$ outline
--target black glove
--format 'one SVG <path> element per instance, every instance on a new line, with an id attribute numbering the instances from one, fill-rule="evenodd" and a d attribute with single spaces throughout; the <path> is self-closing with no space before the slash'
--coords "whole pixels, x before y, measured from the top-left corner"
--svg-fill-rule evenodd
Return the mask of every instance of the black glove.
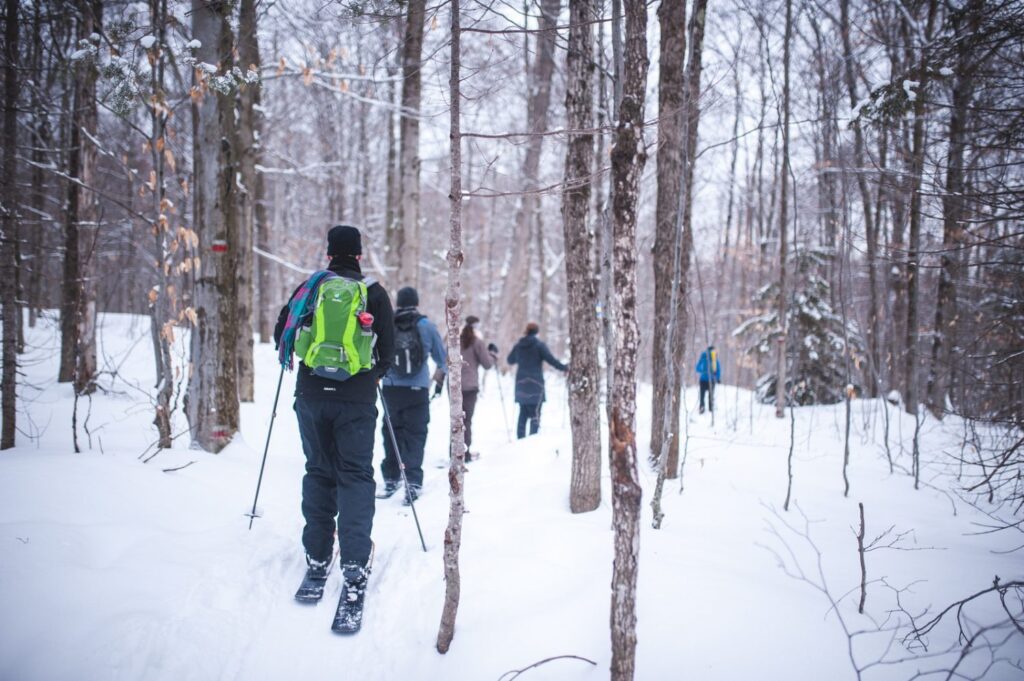
<path id="1" fill-rule="evenodd" d="M 499 353 L 499 349 L 493 342 L 488 344 L 487 348 L 490 353 L 496 355 Z"/>
<path id="2" fill-rule="evenodd" d="M 434 393 L 433 393 L 435 397 L 440 395 L 442 392 L 442 387 L 443 389 L 442 383 L 438 382 L 436 383 L 435 384 Z"/>

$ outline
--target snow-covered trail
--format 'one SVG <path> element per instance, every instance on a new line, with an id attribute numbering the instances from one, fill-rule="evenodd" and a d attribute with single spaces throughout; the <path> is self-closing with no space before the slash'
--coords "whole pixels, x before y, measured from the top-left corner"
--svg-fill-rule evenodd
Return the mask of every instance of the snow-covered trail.
<path id="1" fill-rule="evenodd" d="M 48 426 L 39 439 L 0 457 L 0 679 L 28 681 L 163 679 L 236 680 L 337 677 L 363 679 L 492 679 L 550 656 L 580 655 L 598 663 L 560 660 L 531 671 L 524 679 L 606 679 L 610 655 L 608 620 L 612 555 L 611 508 L 607 476 L 600 510 L 576 517 L 567 510 L 571 453 L 563 384 L 552 376 L 540 435 L 509 444 L 493 372 L 486 380 L 474 424 L 475 448 L 484 454 L 467 472 L 462 567 L 463 589 L 455 640 L 448 656 L 433 650 L 444 591 L 441 552 L 448 505 L 446 471 L 436 466 L 447 457 L 447 401 L 434 400 L 425 465 L 425 493 L 417 505 L 429 551 L 422 552 L 410 512 L 398 496 L 377 503 L 374 533 L 376 552 L 362 633 L 342 638 L 329 631 L 340 584 L 336 571 L 319 606 L 298 605 L 292 598 L 303 572 L 299 494 L 304 463 L 291 404 L 292 376 L 286 377 L 259 504 L 262 516 L 246 529 L 277 377 L 272 347 L 257 346 L 257 402 L 243 407 L 243 433 L 219 456 L 177 447 L 142 465 L 136 458 L 153 439 L 150 408 L 142 394 L 152 369 L 145 323 L 113 314 L 104 318 L 104 350 L 120 363 L 119 376 L 92 404 L 93 450 L 70 454 L 70 388 L 54 384 L 45 358 L 56 338 L 53 327 L 34 330 L 25 369 L 34 388 L 25 388 L 32 420 Z M 767 528 L 785 495 L 789 423 L 749 400 L 749 393 L 724 386 L 719 390 L 717 422 L 691 412 L 684 494 L 675 480 L 666 483 L 664 528 L 653 532 L 649 524 L 654 475 L 641 464 L 644 501 L 639 584 L 638 679 L 853 679 L 844 637 L 821 594 L 782 573 L 768 547 L 784 551 Z M 989 584 L 993 575 L 1020 576 L 1019 559 L 991 553 L 1013 539 L 972 534 L 978 513 L 933 488 L 914 492 L 906 475 L 890 475 L 880 447 L 880 405 L 864 399 L 855 403 L 850 498 L 842 497 L 842 405 L 797 410 L 794 499 L 809 518 L 831 588 L 838 597 L 860 582 L 853 526 L 859 501 L 865 505 L 870 535 L 895 524 L 920 551 L 878 551 L 869 557 L 869 577 L 900 585 L 918 582 L 906 597 L 913 606 L 937 604 Z M 922 432 L 929 460 L 954 444 L 952 426 L 929 421 Z M 639 425 L 642 460 L 648 443 L 649 387 L 641 387 Z M 869 589 L 868 608 L 883 614 L 888 596 L 877 583 Z M 795 555 L 813 572 L 813 553 L 788 534 Z M 898 464 L 907 464 L 897 442 L 900 424 L 894 420 L 892 440 Z M 843 616 L 860 627 L 855 603 L 844 602 Z M 881 669 L 874 678 L 906 678 L 897 669 Z M 687 406 L 694 407 L 696 390 L 687 392 Z M 799 524 L 796 508 L 784 517 Z M 162 470 L 196 462 L 174 473 Z M 904 444 L 912 430 L 903 422 Z"/>

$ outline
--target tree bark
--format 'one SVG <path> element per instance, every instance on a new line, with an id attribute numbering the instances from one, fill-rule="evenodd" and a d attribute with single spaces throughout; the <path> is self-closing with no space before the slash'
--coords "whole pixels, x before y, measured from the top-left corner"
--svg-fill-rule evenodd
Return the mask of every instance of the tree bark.
<path id="1" fill-rule="evenodd" d="M 792 0 L 786 0 L 783 78 L 783 120 L 782 133 L 783 139 L 779 226 L 779 258 L 780 266 L 779 285 L 778 322 L 780 333 L 778 345 L 776 396 L 776 405 L 775 414 L 777 418 L 784 418 L 787 389 L 786 363 L 788 326 L 786 317 L 788 305 L 787 289 L 788 225 L 788 190 L 790 175 L 789 142 L 790 98 L 790 59 L 792 36 Z"/>
<path id="2" fill-rule="evenodd" d="M 907 257 L 907 307 L 905 383 L 905 406 L 907 413 L 917 414 L 919 396 L 917 381 L 918 366 L 919 310 L 918 301 L 921 228 L 923 218 L 922 211 L 922 188 L 926 148 L 925 127 L 926 104 L 925 100 L 928 84 L 927 42 L 931 36 L 937 10 L 937 0 L 930 0 L 928 7 L 928 16 L 925 30 L 919 50 L 918 87 L 913 109 L 914 113 L 911 160 L 911 195 L 909 237 Z"/>
<path id="3" fill-rule="evenodd" d="M 652 463 L 660 462 L 664 446 L 668 440 L 668 458 L 678 460 L 679 416 L 681 392 L 681 372 L 686 363 L 682 353 L 676 351 L 673 340 L 684 337 L 669 327 L 685 317 L 686 281 L 680 272 L 688 269 L 689 253 L 683 266 L 679 254 L 682 203 L 679 190 L 683 187 L 684 106 L 686 31 L 686 0 L 662 0 L 657 13 L 660 25 L 658 146 L 656 159 L 657 183 L 655 239 L 653 253 L 654 287 L 654 320 L 652 336 L 652 419 L 650 444 Z M 670 417 L 671 423 L 666 427 L 666 416 Z"/>
<path id="4" fill-rule="evenodd" d="M 690 42 L 685 86 L 681 108 L 681 172 L 677 178 L 680 184 L 675 197 L 678 202 L 671 244 L 664 244 L 665 251 L 671 249 L 673 260 L 667 275 L 672 285 L 667 306 L 670 311 L 663 348 L 662 363 L 670 372 L 660 404 L 654 404 L 655 409 L 662 409 L 661 425 L 663 429 L 661 447 L 657 452 L 658 476 L 652 504 L 654 529 L 660 529 L 663 514 L 661 508 L 661 495 L 666 477 L 673 479 L 679 476 L 680 405 L 686 350 L 686 297 L 688 290 L 688 274 L 693 241 L 692 223 L 693 183 L 700 110 L 699 105 L 703 42 L 707 0 L 695 0 L 689 28 Z"/>
<path id="5" fill-rule="evenodd" d="M 930 411 L 939 419 L 945 414 L 946 398 L 949 392 L 951 349 L 957 343 L 959 315 L 957 299 L 957 287 L 960 280 L 960 250 L 964 244 L 962 222 L 964 211 L 964 155 L 966 144 L 967 120 L 973 92 L 972 56 L 969 48 L 960 43 L 951 98 L 947 169 L 942 203 L 943 215 L 943 239 L 930 366 L 927 385 L 927 400 Z M 961 41 L 977 30 L 978 19 L 984 4 L 981 0 L 971 0 L 965 9 L 968 24 L 963 32 L 957 31 Z"/>
<path id="6" fill-rule="evenodd" d="M 201 266 L 196 275 L 194 290 L 194 324 L 191 351 L 192 362 L 186 408 L 193 442 L 202 449 L 218 453 L 238 430 L 239 410 L 237 379 L 237 290 L 236 275 L 239 238 L 237 233 L 235 184 L 236 160 L 232 142 L 234 138 L 234 93 L 214 91 L 210 76 L 197 73 L 193 91 L 194 163 L 194 228 L 198 237 Z M 218 73 L 229 73 L 233 65 L 230 23 L 231 2 L 192 0 L 193 35 L 203 45 L 194 52 L 200 62 L 218 65 Z"/>
<path id="7" fill-rule="evenodd" d="M 18 267 L 15 249 L 15 235 L 18 229 L 16 169 L 18 77 L 17 70 L 19 33 L 18 16 L 18 0 L 5 0 L 4 81 L 2 175 L 0 179 L 0 200 L 2 204 L 2 233 L 0 237 L 0 291 L 3 320 L 2 355 L 3 363 L 0 394 L 3 425 L 0 434 L 0 450 L 14 448 L 16 437 L 17 332 L 19 325 L 13 322 L 21 313 L 17 305 L 15 284 Z"/>
<path id="8" fill-rule="evenodd" d="M 244 402 L 253 402 L 255 371 L 253 352 L 254 341 L 253 326 L 254 287 L 253 282 L 254 269 L 253 250 L 257 206 L 262 199 L 256 169 L 260 151 L 261 130 L 259 109 L 261 85 L 258 80 L 241 86 L 238 99 L 237 134 L 238 167 L 241 187 L 238 191 L 239 207 L 237 278 L 238 296 L 238 371 L 239 399 Z M 256 7 L 256 0 L 241 0 L 239 7 L 238 65 L 243 73 L 259 73 L 260 61 Z"/>
<path id="9" fill-rule="evenodd" d="M 868 390 L 871 397 L 878 397 L 881 359 L 880 349 L 879 308 L 879 293 L 876 268 L 878 243 L 877 225 L 872 208 L 872 197 L 865 171 L 865 152 L 864 133 L 860 123 L 854 120 L 854 172 L 861 199 L 866 241 L 866 265 L 869 282 L 868 321 L 866 333 L 868 344 Z M 844 77 L 849 95 L 851 110 L 857 105 L 858 95 L 855 73 L 855 64 L 850 34 L 849 0 L 840 0 L 840 22 L 839 29 L 843 46 Z"/>
<path id="10" fill-rule="evenodd" d="M 419 263 L 419 233 L 420 169 L 419 142 L 420 138 L 419 121 L 422 93 L 422 55 L 425 15 L 425 0 L 409 0 L 402 51 L 403 57 L 402 69 L 403 79 L 399 128 L 400 129 L 397 213 L 394 223 L 388 226 L 387 243 L 389 266 L 393 268 L 396 284 L 417 286 Z"/>
<path id="11" fill-rule="evenodd" d="M 597 293 L 592 260 L 594 240 L 588 226 L 594 147 L 594 133 L 580 133 L 571 136 L 567 144 L 562 209 L 566 262 L 566 286 L 569 305 L 569 332 L 572 367 L 569 376 L 569 405 L 573 447 L 573 459 L 570 494 L 570 508 L 573 513 L 590 512 L 600 505 L 601 446 L 599 401 L 600 369 L 598 361 L 599 327 L 595 312 Z M 593 122 L 593 22 L 595 11 L 593 0 L 569 0 L 570 22 L 567 58 L 566 120 L 568 129 L 590 130 Z"/>
<path id="12" fill-rule="evenodd" d="M 450 242 L 447 256 L 448 270 L 448 283 L 445 300 L 446 314 L 450 417 L 449 495 L 450 499 L 449 518 L 444 540 L 444 565 L 446 588 L 445 598 L 437 642 L 437 651 L 447 653 L 453 639 L 461 589 L 461 579 L 459 564 L 464 506 L 463 487 L 464 479 L 465 429 L 463 409 L 461 375 L 462 360 L 460 338 L 461 306 L 461 268 L 463 261 L 462 224 L 461 147 L 460 112 L 461 97 L 460 80 L 461 41 L 459 0 L 451 0 L 451 7 L 450 136 Z"/>
<path id="13" fill-rule="evenodd" d="M 614 280 L 617 297 L 614 363 L 614 392 L 608 399 L 612 402 L 609 434 L 613 499 L 613 519 L 615 555 L 613 567 L 611 610 L 611 631 L 612 649 L 611 678 L 615 681 L 625 681 L 633 678 L 635 670 L 636 626 L 636 593 L 639 552 L 639 523 L 642 492 L 638 480 L 636 432 L 636 360 L 639 348 L 636 277 L 636 233 L 639 180 L 647 157 L 643 141 L 644 104 L 648 65 L 646 32 L 647 28 L 647 10 L 644 0 L 627 0 L 623 3 L 626 33 L 623 67 L 623 95 L 619 109 L 612 158 L 612 173 L 614 182 L 613 223 Z"/>

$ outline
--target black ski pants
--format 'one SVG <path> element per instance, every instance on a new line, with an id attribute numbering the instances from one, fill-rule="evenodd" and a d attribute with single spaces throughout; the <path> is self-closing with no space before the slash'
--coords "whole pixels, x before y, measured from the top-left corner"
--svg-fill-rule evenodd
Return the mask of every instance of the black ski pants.
<path id="1" fill-rule="evenodd" d="M 409 484 L 418 487 L 422 486 L 424 476 L 422 466 L 430 416 L 429 409 L 429 396 L 427 388 L 416 388 L 393 386 L 385 386 L 383 392 L 399 449 L 399 453 L 405 466 L 406 477 Z M 384 481 L 397 482 L 402 478 L 398 460 L 385 423 L 383 429 L 385 456 L 381 466 Z"/>
<path id="2" fill-rule="evenodd" d="M 714 388 L 711 381 L 699 380 L 700 389 L 699 387 L 700 412 L 704 412 L 705 396 L 707 394 L 708 406 L 708 410 L 713 412 L 713 398 Z"/>
<path id="3" fill-rule="evenodd" d="M 541 410 L 542 403 L 520 403 L 520 408 L 517 425 L 517 439 L 523 439 L 526 435 L 526 426 L 529 421 L 529 434 L 532 435 L 537 433 L 539 429 Z"/>
<path id="4" fill-rule="evenodd" d="M 306 463 L 302 486 L 302 511 L 305 521 L 302 539 L 306 552 L 313 560 L 324 561 L 331 559 L 336 524 L 339 539 L 341 563 L 367 564 L 371 550 L 371 534 L 375 505 L 375 486 L 372 462 L 377 409 L 373 404 L 312 399 L 298 396 L 295 405 Z"/>
<path id="5" fill-rule="evenodd" d="M 478 396 L 478 390 L 462 391 L 463 400 L 464 422 L 465 428 L 464 437 L 467 453 L 472 443 L 472 423 Z"/>

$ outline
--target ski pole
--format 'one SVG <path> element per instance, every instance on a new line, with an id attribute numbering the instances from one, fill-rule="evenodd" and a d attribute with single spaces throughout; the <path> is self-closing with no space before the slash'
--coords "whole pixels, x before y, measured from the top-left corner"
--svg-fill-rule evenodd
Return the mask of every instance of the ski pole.
<path id="1" fill-rule="evenodd" d="M 251 530 L 253 522 L 256 517 L 256 507 L 259 494 L 270 442 L 274 422 L 285 369 L 285 365 L 282 364 L 276 391 L 275 396 L 270 423 L 268 429 L 268 433 L 260 469 L 252 510 L 248 516 L 250 517 L 249 528 Z"/>
<path id="2" fill-rule="evenodd" d="M 399 464 L 400 472 L 413 515 L 420 541 L 424 552 L 427 552 L 427 550 L 414 504 L 414 500 L 410 491 L 405 468 L 404 463 L 400 455 L 397 440 L 394 433 L 386 401 L 379 383 L 377 389 L 383 408 L 385 422 L 395 454 Z"/>
<path id="3" fill-rule="evenodd" d="M 495 361 L 493 367 L 495 371 L 501 405 L 502 405 L 503 419 L 505 425 L 508 442 L 512 442 L 511 432 L 507 416 L 507 412 L 501 382 L 501 376 L 497 366 L 497 361 Z M 492 353 L 492 357 L 496 360 L 496 356 Z"/>

